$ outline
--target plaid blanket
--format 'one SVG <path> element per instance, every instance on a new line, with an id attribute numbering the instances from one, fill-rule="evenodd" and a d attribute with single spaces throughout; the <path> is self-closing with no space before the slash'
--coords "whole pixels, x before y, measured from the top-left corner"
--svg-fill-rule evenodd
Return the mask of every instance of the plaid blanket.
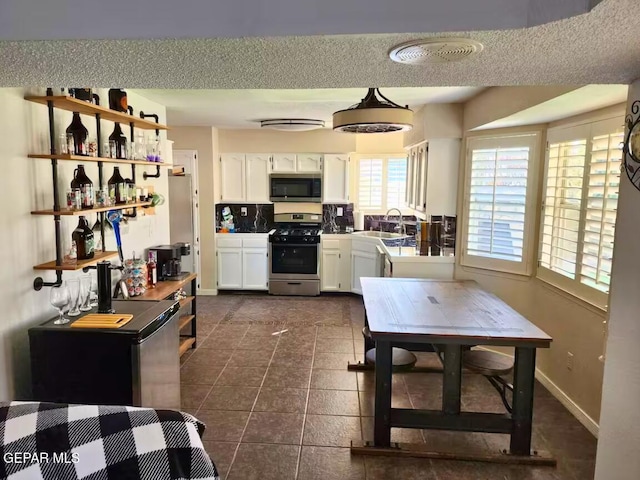
<path id="1" fill-rule="evenodd" d="M 216 469 L 203 447 L 201 437 L 205 426 L 189 414 L 174 411 L 122 406 L 73 405 L 35 402 L 13 402 L 8 404 L 0 404 L 0 479 L 15 480 L 164 480 L 200 479 L 218 480 Z"/>

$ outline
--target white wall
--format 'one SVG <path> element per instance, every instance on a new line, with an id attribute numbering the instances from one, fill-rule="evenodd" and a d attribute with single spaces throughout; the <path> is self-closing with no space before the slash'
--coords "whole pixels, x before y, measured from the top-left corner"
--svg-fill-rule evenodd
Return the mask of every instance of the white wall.
<path id="1" fill-rule="evenodd" d="M 49 153 L 47 107 L 24 101 L 24 89 L 0 89 L 0 155 L 5 169 L 0 178 L 0 199 L 3 205 L 4 220 L 0 229 L 0 265 L 0 303 L 3 307 L 3 319 L 0 323 L 0 401 L 29 397 L 30 391 L 29 355 L 27 329 L 56 315 L 49 303 L 49 289 L 45 288 L 36 293 L 32 287 L 34 277 L 41 276 L 47 281 L 55 281 L 55 272 L 37 272 L 32 269 L 34 265 L 55 259 L 54 217 L 29 215 L 31 210 L 51 208 L 53 204 L 50 160 L 27 159 L 27 153 Z M 123 229 L 122 243 L 125 257 L 130 257 L 133 250 L 140 256 L 146 247 L 169 242 L 168 205 L 156 207 L 156 215 L 132 220 Z M 129 91 L 129 101 L 137 115 L 141 109 L 148 113 L 157 113 L 162 123 L 166 122 L 165 108 Z M 142 177 L 143 168 L 137 167 L 137 185 L 153 185 L 158 192 L 167 196 L 167 169 L 163 169 L 161 178 L 144 181 Z M 59 172 L 61 196 L 65 195 L 76 166 L 74 162 L 60 162 Z M 78 223 L 78 217 L 62 218 L 62 238 L 64 247 L 69 249 L 72 231 Z M 55 111 L 55 123 L 58 131 L 64 131 L 71 119 L 71 112 Z M 97 186 L 98 180 L 97 167 L 86 163 L 85 167 L 88 175 Z M 95 120 L 83 115 L 82 120 L 91 136 L 95 135 Z M 102 136 L 107 138 L 114 128 L 112 123 L 103 121 Z M 112 164 L 104 167 L 105 181 L 112 175 Z M 115 242 L 111 237 L 107 243 L 107 249 L 115 250 Z M 125 177 L 130 177 L 130 167 L 124 166 L 121 171 Z M 69 279 L 79 273 L 65 272 L 62 279 Z M 106 90 L 100 90 L 102 102 L 107 103 Z M 91 226 L 96 219 L 94 214 L 87 216 Z M 31 90 L 29 93 L 44 94 L 43 90 Z M 128 125 L 123 131 L 128 135 Z"/>
<path id="2" fill-rule="evenodd" d="M 621 179 L 615 235 L 615 246 L 611 279 L 610 312 L 602 402 L 600 434 L 598 448 L 595 479 L 600 480 L 635 480 L 640 478 L 640 428 L 640 352 L 640 323 L 639 319 L 640 305 L 640 258 L 638 254 L 638 239 L 640 235 L 640 193 L 626 177 Z M 632 101 L 640 100 L 640 78 L 630 87 L 628 109 L 630 113 Z"/>

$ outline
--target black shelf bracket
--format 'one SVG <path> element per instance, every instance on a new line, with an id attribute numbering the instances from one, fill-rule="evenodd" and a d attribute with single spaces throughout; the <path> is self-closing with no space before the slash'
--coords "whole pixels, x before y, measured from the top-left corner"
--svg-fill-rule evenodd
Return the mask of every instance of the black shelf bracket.
<path id="1" fill-rule="evenodd" d="M 148 174 L 145 172 L 143 172 L 143 177 L 146 181 L 147 178 L 160 178 L 160 168 L 157 164 L 156 167 L 156 173 L 154 174 Z M 159 124 L 159 116 L 156 114 L 146 114 L 142 111 L 140 111 L 140 118 L 144 119 L 147 118 L 153 118 L 157 124 L 158 122 Z M 159 129 L 155 129 L 156 136 L 159 136 Z"/>
<path id="2" fill-rule="evenodd" d="M 57 278 L 55 282 L 45 282 L 42 277 L 36 277 L 33 283 L 33 287 L 35 291 L 40 291 L 44 287 L 57 287 L 62 285 L 62 271 L 56 271 Z"/>
<path id="3" fill-rule="evenodd" d="M 160 176 L 160 166 L 158 165 L 156 165 L 156 173 L 154 174 L 149 174 L 145 172 L 143 172 L 143 177 L 146 181 L 147 178 L 159 178 Z"/>

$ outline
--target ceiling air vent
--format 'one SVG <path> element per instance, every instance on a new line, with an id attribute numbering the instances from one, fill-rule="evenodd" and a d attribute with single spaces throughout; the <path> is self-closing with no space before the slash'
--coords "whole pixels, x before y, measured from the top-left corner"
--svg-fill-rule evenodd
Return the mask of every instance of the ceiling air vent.
<path id="1" fill-rule="evenodd" d="M 393 61 L 404 64 L 417 65 L 440 63 L 449 63 L 463 60 L 482 51 L 484 47 L 481 43 L 473 40 L 462 38 L 435 38 L 431 39 L 414 40 L 395 46 L 388 54 Z"/>

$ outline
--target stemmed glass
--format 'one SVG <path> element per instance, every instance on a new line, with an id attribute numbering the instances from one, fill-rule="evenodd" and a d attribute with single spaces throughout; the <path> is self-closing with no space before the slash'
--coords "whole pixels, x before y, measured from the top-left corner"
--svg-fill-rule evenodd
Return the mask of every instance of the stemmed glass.
<path id="1" fill-rule="evenodd" d="M 50 302 L 54 307 L 58 309 L 59 313 L 59 318 L 54 321 L 54 324 L 59 325 L 69 323 L 69 319 L 64 317 L 64 309 L 70 302 L 70 297 L 69 290 L 64 283 L 60 285 L 52 287 L 50 293 Z"/>
<path id="2" fill-rule="evenodd" d="M 81 313 L 79 308 L 80 304 L 79 302 L 80 292 L 80 280 L 76 278 L 76 279 L 69 280 L 66 282 L 69 292 L 71 308 L 67 315 L 71 317 L 79 316 Z"/>
<path id="3" fill-rule="evenodd" d="M 86 312 L 91 310 L 92 308 L 90 304 L 90 294 L 92 279 L 91 275 L 83 275 L 79 277 L 80 283 L 79 308 L 80 312 Z"/>

